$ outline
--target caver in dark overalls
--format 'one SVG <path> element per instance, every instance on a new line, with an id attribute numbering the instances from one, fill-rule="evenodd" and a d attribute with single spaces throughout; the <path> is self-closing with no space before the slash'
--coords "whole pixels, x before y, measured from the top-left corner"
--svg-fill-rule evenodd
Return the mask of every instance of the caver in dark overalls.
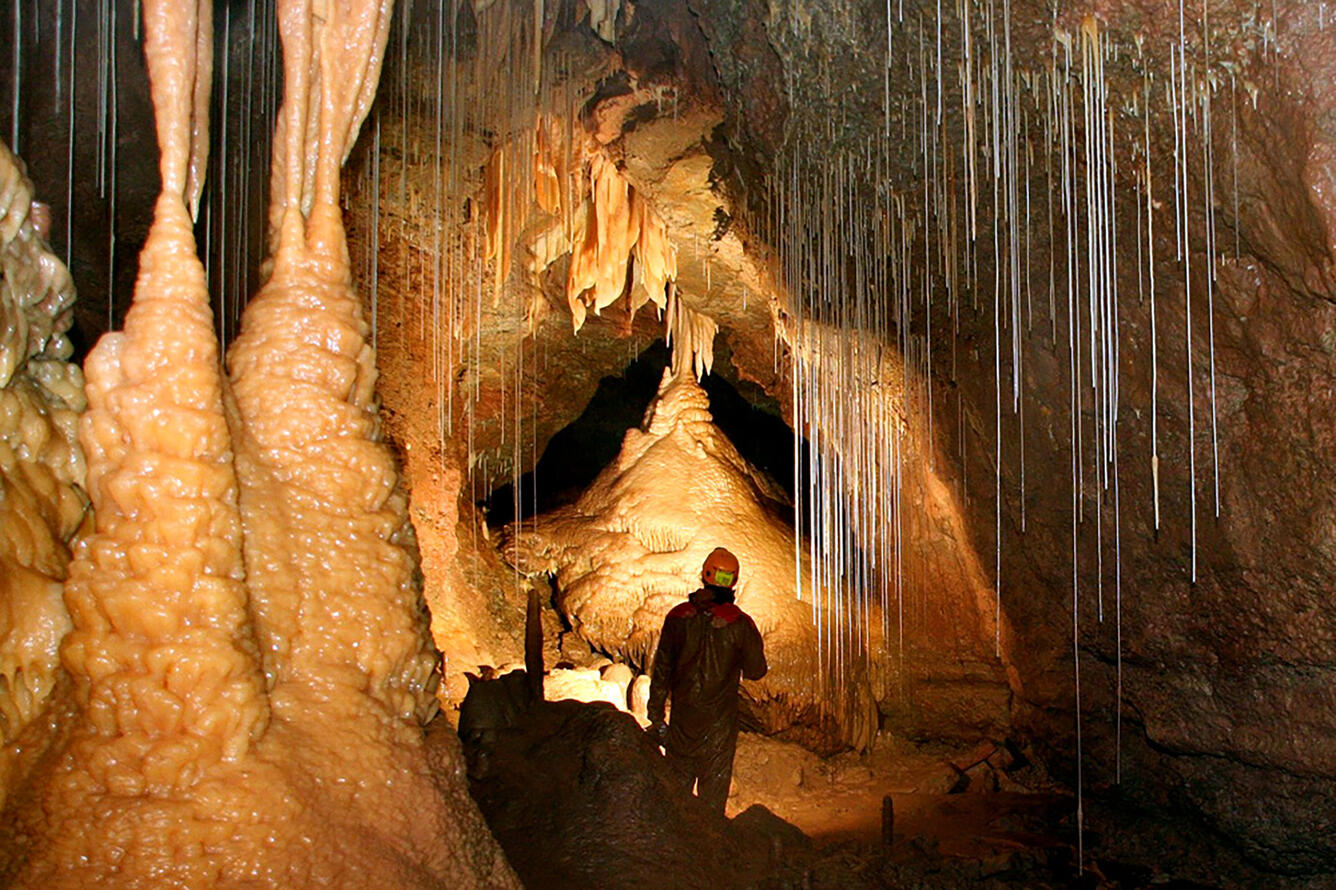
<path id="1" fill-rule="evenodd" d="M 654 660 L 648 712 L 651 734 L 664 745 L 669 761 L 688 792 L 695 782 L 698 796 L 715 812 L 722 813 L 728 794 L 738 731 L 739 678 L 760 679 L 767 671 L 762 639 L 752 619 L 732 602 L 739 568 L 735 556 L 719 547 L 705 561 L 701 576 L 705 586 L 690 595 L 689 600 L 671 610 L 665 620 Z M 673 720 L 664 728 L 665 703 L 671 696 Z"/>

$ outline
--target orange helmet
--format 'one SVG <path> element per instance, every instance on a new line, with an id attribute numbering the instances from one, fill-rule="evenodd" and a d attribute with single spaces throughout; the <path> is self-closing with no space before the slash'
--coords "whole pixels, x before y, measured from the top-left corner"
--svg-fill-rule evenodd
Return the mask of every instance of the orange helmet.
<path id="1" fill-rule="evenodd" d="M 720 547 L 715 549 L 707 556 L 702 567 L 701 578 L 704 583 L 720 587 L 731 588 L 737 583 L 739 568 L 739 563 L 737 558 L 725 548 Z"/>

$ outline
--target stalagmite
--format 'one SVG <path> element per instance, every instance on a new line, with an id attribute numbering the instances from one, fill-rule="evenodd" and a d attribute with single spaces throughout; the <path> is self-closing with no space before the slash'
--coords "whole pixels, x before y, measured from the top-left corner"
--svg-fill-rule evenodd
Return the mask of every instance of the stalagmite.
<path id="1" fill-rule="evenodd" d="M 831 701 L 823 695 L 815 638 L 833 619 L 793 596 L 793 533 L 771 519 L 783 496 L 768 479 L 754 470 L 711 422 L 708 399 L 689 367 L 680 374 L 667 370 L 642 428 L 628 431 L 620 454 L 574 505 L 545 514 L 535 526 L 510 526 L 502 550 L 522 572 L 554 572 L 561 595 L 559 605 L 581 638 L 644 669 L 648 664 L 664 614 L 690 590 L 704 554 L 721 543 L 736 551 L 742 564 L 737 602 L 754 617 L 764 637 L 771 670 L 763 680 L 746 683 L 746 692 L 768 729 L 776 731 L 817 714 L 827 732 L 856 747 L 866 748 L 876 731 L 871 679 L 866 674 L 848 679 L 849 698 Z M 810 568 L 803 560 L 797 578 L 808 575 Z"/>
<path id="2" fill-rule="evenodd" d="M 89 409 L 81 424 L 81 439 L 89 458 L 88 486 L 96 511 L 97 533 L 79 540 L 65 595 L 75 627 L 62 646 L 62 661 L 74 680 L 74 705 L 81 717 L 72 727 L 41 799 L 51 821 L 38 827 L 40 841 L 27 851 L 20 884 L 110 873 L 115 855 L 133 872 L 170 850 L 129 840 L 151 823 L 153 810 L 171 813 L 174 798 L 218 778 L 216 770 L 244 758 L 266 726 L 263 693 L 246 615 L 234 481 L 202 267 L 195 258 L 186 203 L 196 195 L 187 191 L 192 117 L 208 113 L 194 106 L 194 73 L 207 70 L 209 50 L 210 7 L 173 9 L 151 3 L 145 10 L 147 60 L 154 80 L 163 188 L 142 266 L 137 299 L 124 333 L 107 336 L 87 362 Z M 99 820 L 95 831 L 83 824 L 103 800 L 115 814 Z M 201 863 L 183 864 L 185 875 Z"/>
<path id="3" fill-rule="evenodd" d="M 406 517 L 391 456 L 377 440 L 373 357 L 350 276 L 337 203 L 339 167 L 374 93 L 389 6 L 374 2 L 315 9 L 297 0 L 279 6 L 287 72 L 285 114 L 276 153 L 276 256 L 270 281 L 252 303 L 230 357 L 232 390 L 224 388 L 202 266 L 196 255 L 189 214 L 203 179 L 211 9 L 156 0 L 145 4 L 145 47 L 157 120 L 162 188 L 125 331 L 100 340 L 87 362 L 89 409 L 80 425 L 97 528 L 78 542 L 64 593 L 73 625 L 60 650 L 69 678 L 52 696 L 61 731 L 38 725 L 28 745 L 46 752 L 5 814 L 18 829 L 5 838 L 0 874 L 20 887 L 168 883 L 190 886 L 394 885 L 515 886 L 457 781 L 433 775 L 420 726 L 434 711 L 435 662 L 406 539 Z"/>
<path id="4" fill-rule="evenodd" d="M 330 617 L 343 613 L 364 615 L 366 637 L 349 651 L 327 681 L 353 669 L 388 713 L 402 718 L 430 716 L 432 658 L 417 614 L 422 605 L 411 585 L 410 556 L 399 543 L 405 522 L 392 459 L 378 440 L 374 398 L 374 361 L 358 299 L 351 289 L 337 199 L 339 167 L 374 93 L 390 9 L 369 2 L 313 24 L 296 4 L 280 6 L 289 94 L 283 110 L 276 151 L 278 240 L 271 279 L 249 305 L 228 362 L 239 422 L 238 463 L 243 505 L 265 506 L 247 513 L 248 578 L 260 619 L 271 629 L 260 634 L 269 684 L 309 671 L 306 659 L 329 659 L 317 641 L 336 631 L 309 603 L 318 597 Z M 323 535 L 341 542 L 328 552 L 317 543 Z M 292 450 L 300 440 L 304 454 Z"/>

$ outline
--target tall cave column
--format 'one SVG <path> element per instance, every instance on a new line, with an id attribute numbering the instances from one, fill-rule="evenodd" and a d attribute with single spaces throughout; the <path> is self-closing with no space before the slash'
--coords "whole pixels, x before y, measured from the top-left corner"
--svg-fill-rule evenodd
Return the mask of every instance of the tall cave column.
<path id="1" fill-rule="evenodd" d="M 271 685 L 299 677 L 301 682 L 274 701 L 280 711 L 308 688 L 328 702 L 328 688 L 364 690 L 389 716 L 426 719 L 435 711 L 435 659 L 420 591 L 414 584 L 406 504 L 391 453 L 381 442 L 374 389 L 376 373 L 367 324 L 354 291 L 338 200 L 339 170 L 374 94 L 391 11 L 390 2 L 330 3 L 318 18 L 306 2 L 279 2 L 279 25 L 284 48 L 285 100 L 275 141 L 272 220 L 277 238 L 271 277 L 245 310 L 241 334 L 228 355 L 237 416 L 238 466 L 245 520 L 247 572 L 260 631 L 265 672 Z"/>
<path id="2" fill-rule="evenodd" d="M 241 333 L 229 353 L 230 406 L 244 526 L 246 571 L 273 718 L 264 748 L 273 761 L 284 757 L 297 798 L 318 804 L 327 820 L 319 835 L 337 866 L 325 870 L 338 883 L 371 886 L 514 886 L 514 880 L 466 793 L 449 759 L 433 773 L 420 726 L 436 712 L 436 654 L 419 585 L 406 500 L 392 455 L 381 440 L 375 393 L 375 356 L 351 274 L 338 197 L 340 169 L 375 93 L 392 5 L 381 0 L 320 3 L 280 0 L 278 10 L 285 80 L 272 164 L 271 275 L 243 314 Z M 349 838 L 364 849 L 345 850 Z"/>
<path id="3" fill-rule="evenodd" d="M 197 5 L 154 2 L 144 4 L 145 49 L 153 84 L 162 186 L 125 330 L 102 339 L 86 361 L 88 411 L 81 420 L 80 439 L 87 458 L 87 487 L 95 510 L 96 530 L 78 541 L 64 594 L 73 625 L 60 650 L 71 685 L 59 681 L 52 703 L 23 744 L 37 751 L 52 746 L 4 818 L 12 832 L 0 848 L 0 880 L 16 875 L 19 886 L 77 884 L 118 874 L 162 874 L 169 868 L 198 881 L 220 873 L 206 851 L 236 836 L 227 810 L 211 819 L 198 819 L 201 810 L 224 808 L 204 789 L 248 755 L 265 728 L 266 706 L 245 604 L 236 486 L 204 270 L 197 259 L 187 203 L 197 198 L 204 161 L 209 70 L 212 15 L 207 0 Z"/>
<path id="4" fill-rule="evenodd" d="M 63 644 L 63 661 L 75 682 L 82 716 L 73 746 L 92 749 L 74 756 L 71 782 L 105 794 L 152 794 L 192 786 L 212 762 L 240 757 L 265 726 L 265 706 L 245 607 L 240 526 L 229 437 L 223 411 L 217 348 L 203 267 L 197 259 L 188 204 L 199 195 L 208 97 L 196 94 L 196 83 L 209 81 L 212 14 L 206 1 L 198 6 L 145 3 L 146 54 L 152 78 L 163 183 L 124 332 L 103 337 L 85 363 L 89 409 L 81 422 L 81 440 L 88 458 L 88 488 L 95 508 L 96 533 L 80 541 L 65 590 L 75 628 Z"/>
<path id="5" fill-rule="evenodd" d="M 374 92 L 390 6 L 381 2 L 279 2 L 288 100 L 275 164 L 278 235 L 271 277 L 247 313 L 226 389 L 189 213 L 204 175 L 211 34 L 209 1 L 145 0 L 146 45 L 161 151 L 162 190 L 125 331 L 102 339 L 88 360 L 89 411 L 81 427 L 97 530 L 79 542 L 65 593 L 74 628 L 61 648 L 67 672 L 22 744 L 32 751 L 0 818 L 0 884 L 24 887 L 129 886 L 515 887 L 515 880 L 463 786 L 456 753 L 426 744 L 420 723 L 434 713 L 435 668 L 397 470 L 379 438 L 374 395 L 374 357 L 353 291 L 337 204 L 338 170 Z"/>

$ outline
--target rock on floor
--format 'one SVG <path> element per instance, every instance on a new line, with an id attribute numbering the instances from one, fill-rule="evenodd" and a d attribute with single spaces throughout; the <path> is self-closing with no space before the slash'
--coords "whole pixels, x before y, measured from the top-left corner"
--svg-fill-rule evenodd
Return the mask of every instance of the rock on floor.
<path id="1" fill-rule="evenodd" d="M 526 886 L 546 890 L 565 888 L 716 888 L 757 885 L 787 854 L 807 844 L 802 832 L 759 807 L 733 822 L 707 812 L 694 797 L 684 795 L 671 784 L 668 764 L 631 715 L 605 704 L 561 701 L 536 704 L 524 725 L 497 733 L 488 773 L 471 783 L 471 792 L 513 866 Z"/>

